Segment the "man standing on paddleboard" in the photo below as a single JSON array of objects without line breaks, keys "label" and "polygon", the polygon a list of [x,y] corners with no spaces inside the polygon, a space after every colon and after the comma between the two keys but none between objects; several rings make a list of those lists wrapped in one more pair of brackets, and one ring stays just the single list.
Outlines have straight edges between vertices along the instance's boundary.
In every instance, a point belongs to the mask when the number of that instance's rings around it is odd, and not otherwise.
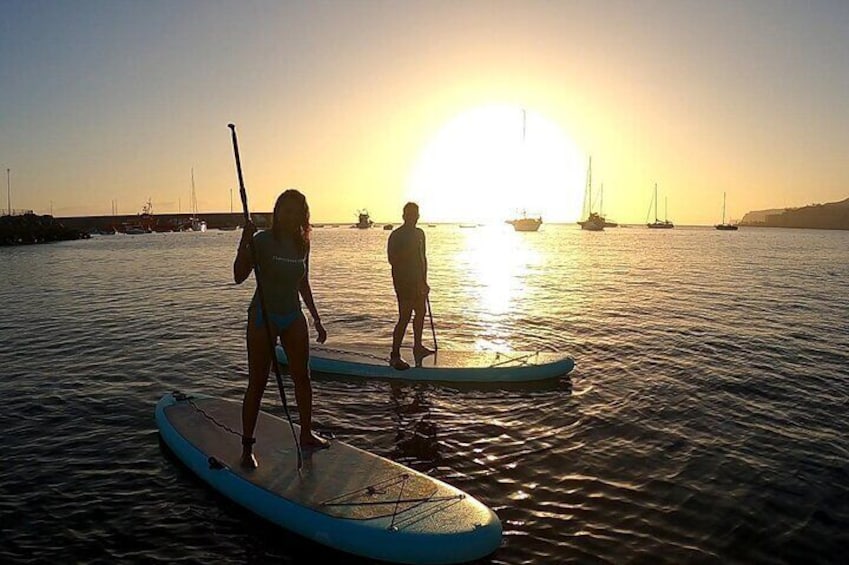
[{"label": "man standing on paddleboard", "polygon": [[393,334],[392,348],[389,361],[391,366],[399,370],[409,369],[409,364],[400,356],[400,348],[412,315],[413,317],[414,346],[413,351],[414,358],[418,360],[434,352],[423,345],[422,340],[426,303],[430,288],[427,283],[427,270],[426,243],[424,231],[416,226],[419,218],[419,208],[416,203],[408,202],[403,209],[403,225],[392,232],[389,237],[387,246],[388,258],[392,268],[393,283],[398,303],[399,316]]}]

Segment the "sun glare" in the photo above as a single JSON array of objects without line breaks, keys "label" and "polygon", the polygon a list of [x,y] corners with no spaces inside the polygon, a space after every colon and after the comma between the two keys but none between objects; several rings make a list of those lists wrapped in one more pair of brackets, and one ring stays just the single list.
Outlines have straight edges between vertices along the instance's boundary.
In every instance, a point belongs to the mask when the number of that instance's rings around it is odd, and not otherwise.
[{"label": "sun glare", "polygon": [[503,224],[460,230],[462,244],[451,260],[456,267],[457,279],[454,286],[460,290],[464,297],[461,301],[465,304],[464,315],[467,322],[485,329],[476,336],[475,349],[487,350],[509,348],[509,313],[526,306],[529,291],[525,281],[535,270],[541,268],[543,258],[536,247],[537,239],[524,237]]},{"label": "sun glare", "polygon": [[539,114],[511,105],[492,105],[476,108],[464,113],[447,123],[423,150],[408,179],[407,193],[410,199],[418,202],[428,220],[466,222],[501,222],[518,214],[542,215],[545,221],[573,221],[579,215],[586,166],[583,155],[562,129]]}]

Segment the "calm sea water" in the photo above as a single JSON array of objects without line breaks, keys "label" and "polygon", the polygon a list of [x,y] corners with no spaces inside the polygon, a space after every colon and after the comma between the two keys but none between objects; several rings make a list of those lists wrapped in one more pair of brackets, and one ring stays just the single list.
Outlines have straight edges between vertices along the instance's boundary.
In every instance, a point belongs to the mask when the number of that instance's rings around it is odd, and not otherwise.
[{"label": "calm sea water", "polygon": [[[578,364],[568,377],[545,385],[461,387],[315,378],[316,423],[343,441],[403,463],[466,490],[496,510],[505,526],[502,546],[486,563],[725,563],[840,562],[849,543],[849,232],[755,229],[726,233],[700,227],[660,232],[634,227],[589,234],[571,226],[544,225],[539,233],[514,233],[508,228],[427,227],[436,338],[441,348],[534,349],[568,352]],[[245,384],[244,324],[254,279],[238,287],[231,282],[231,265],[239,232],[113,236],[42,246],[0,249],[0,388],[3,461],[0,465],[0,560],[20,562],[105,562],[303,563],[359,561],[273,528],[214,494],[173,461],[160,444],[153,416],[156,401],[170,390],[201,391],[240,400]],[[320,228],[314,231],[312,285],[333,346],[390,341],[395,308],[385,250],[387,231]],[[283,415],[274,385],[266,392],[264,409]]]}]

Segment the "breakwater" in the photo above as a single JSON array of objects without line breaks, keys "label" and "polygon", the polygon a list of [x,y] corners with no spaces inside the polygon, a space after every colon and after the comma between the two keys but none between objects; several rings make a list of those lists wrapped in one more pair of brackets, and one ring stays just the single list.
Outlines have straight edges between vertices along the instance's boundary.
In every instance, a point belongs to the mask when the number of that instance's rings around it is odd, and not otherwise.
[{"label": "breakwater", "polygon": [[49,215],[40,216],[30,212],[17,215],[5,215],[0,218],[0,246],[23,245],[81,239],[89,238],[89,232],[68,225]]},{"label": "breakwater", "polygon": [[[137,214],[133,215],[84,216],[57,218],[66,226],[90,233],[99,230],[111,230],[122,232],[131,227],[140,227],[153,231],[179,231],[181,227],[191,223],[191,217],[185,214]],[[232,227],[236,226],[241,227],[244,223],[243,213],[208,213],[199,215],[199,219],[205,221],[208,229],[215,229]],[[271,212],[257,212],[250,215],[259,228],[270,225]]]}]

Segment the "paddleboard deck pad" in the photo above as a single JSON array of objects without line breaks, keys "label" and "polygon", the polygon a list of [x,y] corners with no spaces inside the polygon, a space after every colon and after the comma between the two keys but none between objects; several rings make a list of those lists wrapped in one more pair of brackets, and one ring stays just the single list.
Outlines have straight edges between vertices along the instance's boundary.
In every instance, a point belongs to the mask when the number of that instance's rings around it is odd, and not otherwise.
[{"label": "paddleboard deck pad", "polygon": [[297,469],[297,448],[288,421],[263,411],[259,413],[254,451],[260,466],[256,470],[240,467],[241,443],[241,403],[201,394],[188,395],[176,392],[164,395],[156,405],[155,416],[160,436],[177,458],[211,487],[243,507],[275,524],[309,539],[344,552],[382,561],[413,564],[443,564],[467,562],[487,556],[500,546],[502,535],[501,521],[492,510],[470,495],[441,481],[392,461],[333,439],[329,448],[303,452],[303,468]]},{"label": "paddleboard deck pad", "polygon": [[[310,353],[310,368],[314,372],[357,377],[369,377],[418,381],[458,382],[476,382],[483,383],[536,381],[558,378],[568,374],[576,364],[570,356],[548,352],[515,351],[507,353],[487,351],[455,350],[441,350],[420,359],[409,358],[410,369],[398,370],[389,365],[388,352],[367,346],[354,349],[339,349],[313,346]],[[287,358],[284,349],[278,345],[276,349],[279,362],[285,365]]]}]

